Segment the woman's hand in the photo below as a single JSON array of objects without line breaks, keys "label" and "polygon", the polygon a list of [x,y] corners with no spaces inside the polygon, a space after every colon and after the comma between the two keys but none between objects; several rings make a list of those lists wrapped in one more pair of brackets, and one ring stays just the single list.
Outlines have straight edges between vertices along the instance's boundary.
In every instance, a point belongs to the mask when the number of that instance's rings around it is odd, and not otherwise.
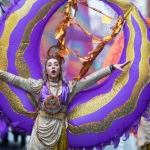
[{"label": "woman's hand", "polygon": [[119,71],[124,71],[123,68],[130,63],[132,62],[130,61],[128,61],[122,64],[115,64],[112,66],[116,69],[121,70]]}]

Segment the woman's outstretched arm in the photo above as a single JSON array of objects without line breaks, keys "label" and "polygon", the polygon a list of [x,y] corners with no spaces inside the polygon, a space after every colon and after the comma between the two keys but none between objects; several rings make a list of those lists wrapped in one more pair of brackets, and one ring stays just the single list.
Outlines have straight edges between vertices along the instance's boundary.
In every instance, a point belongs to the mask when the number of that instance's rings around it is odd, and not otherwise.
[{"label": "woman's outstretched arm", "polygon": [[101,79],[111,74],[113,70],[112,71],[110,66],[109,66],[105,68],[104,68],[93,73],[78,81],[74,81],[74,80],[69,82],[70,95],[69,99],[71,100],[77,93],[89,87]]},{"label": "woman's outstretched arm", "polygon": [[5,71],[0,70],[0,80],[10,83],[13,85],[23,89],[28,92],[29,92],[34,95],[36,92],[37,94],[40,89],[42,84],[42,80],[41,79],[39,80],[35,80],[31,78],[25,79],[27,78],[20,77],[13,74],[9,73]]},{"label": "woman's outstretched arm", "polygon": [[117,64],[109,66],[97,71],[86,77],[81,79],[82,80],[76,81],[74,81],[73,85],[72,82],[73,82],[72,80],[69,84],[70,90],[71,88],[71,97],[72,99],[74,95],[83,90],[89,87],[94,84],[101,79],[109,75],[116,69],[121,70],[119,71],[123,71],[123,69],[126,65],[130,63],[130,61],[126,62],[122,64]]}]

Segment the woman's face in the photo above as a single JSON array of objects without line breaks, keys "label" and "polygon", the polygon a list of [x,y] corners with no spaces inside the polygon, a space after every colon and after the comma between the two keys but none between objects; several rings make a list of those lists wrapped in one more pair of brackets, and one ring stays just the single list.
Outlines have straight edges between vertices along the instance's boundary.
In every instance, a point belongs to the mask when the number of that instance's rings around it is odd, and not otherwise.
[{"label": "woman's face", "polygon": [[46,72],[50,80],[57,80],[59,76],[60,71],[60,67],[59,63],[57,59],[52,58],[48,60],[46,66]]}]

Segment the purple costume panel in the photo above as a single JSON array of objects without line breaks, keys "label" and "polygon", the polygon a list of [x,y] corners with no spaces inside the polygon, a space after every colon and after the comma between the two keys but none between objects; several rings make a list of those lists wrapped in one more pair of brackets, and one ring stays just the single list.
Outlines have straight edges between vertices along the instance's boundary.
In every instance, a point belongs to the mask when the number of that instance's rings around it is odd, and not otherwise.
[{"label": "purple costume panel", "polygon": [[[67,114],[68,125],[67,132],[69,147],[82,149],[84,148],[92,150],[95,147],[99,150],[113,142],[115,148],[119,145],[120,138],[124,133],[127,139],[130,133],[130,129],[133,128],[136,130],[138,125],[140,116],[146,116],[146,110],[150,97],[149,91],[150,87],[149,70],[150,36],[150,30],[146,24],[141,14],[134,5],[126,0],[103,0],[101,2],[110,7],[119,16],[121,16],[126,20],[122,29],[124,33],[124,48],[120,58],[119,63],[123,63],[126,61],[132,61],[130,65],[121,72],[116,70],[102,83],[79,93],[73,98],[68,107]],[[66,0],[46,0],[40,1],[32,0],[19,0],[13,4],[11,8],[2,19],[0,23],[0,70],[3,70],[27,79],[29,78],[38,79],[44,78],[41,73],[43,70],[40,58],[41,53],[40,50],[42,35],[47,24],[50,19],[54,19],[53,16],[58,11],[61,6],[65,5]],[[8,123],[19,132],[31,133],[35,118],[32,117],[35,113],[36,106],[32,102],[32,96],[27,92],[8,83],[6,83],[0,80],[0,108],[7,119]],[[64,92],[67,90],[69,91],[68,86],[63,83],[63,92],[60,96],[63,104],[67,105],[68,92]],[[41,98],[44,99],[47,97],[47,89],[45,84],[42,90]],[[74,71],[71,67],[70,70]],[[86,13],[83,8],[83,12]]]}]

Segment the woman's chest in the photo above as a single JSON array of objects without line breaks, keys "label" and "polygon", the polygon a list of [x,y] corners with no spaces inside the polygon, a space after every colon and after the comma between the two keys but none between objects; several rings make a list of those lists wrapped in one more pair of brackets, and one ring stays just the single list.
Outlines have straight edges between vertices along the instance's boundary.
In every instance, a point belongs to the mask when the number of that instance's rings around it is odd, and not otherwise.
[{"label": "woman's chest", "polygon": [[50,85],[45,83],[41,91],[40,96],[40,102],[43,102],[47,97],[52,96],[57,97],[62,105],[66,105],[68,104],[69,92],[69,88],[67,84],[63,83],[59,86],[55,85],[57,84],[52,84]]}]

